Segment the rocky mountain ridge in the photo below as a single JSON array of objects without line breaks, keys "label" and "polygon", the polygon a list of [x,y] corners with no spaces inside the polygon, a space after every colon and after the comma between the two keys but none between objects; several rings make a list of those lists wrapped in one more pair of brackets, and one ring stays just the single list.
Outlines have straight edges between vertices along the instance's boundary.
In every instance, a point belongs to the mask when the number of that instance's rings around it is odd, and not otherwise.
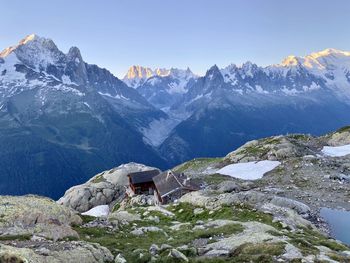
[{"label": "rocky mountain ridge", "polygon": [[191,78],[195,78],[196,76],[188,67],[186,70],[175,68],[165,69],[167,68],[155,68],[154,70],[148,67],[144,67],[139,65],[132,65],[129,69],[125,76],[124,76],[123,80],[127,85],[136,89],[137,88],[145,83],[149,78],[156,77],[170,77],[185,80]]},{"label": "rocky mountain ridge", "polygon": [[[350,68],[350,52],[329,48],[303,57],[293,56],[288,56],[279,64],[261,67],[249,61],[239,66],[232,64],[220,69],[215,65],[209,69],[205,76],[211,79],[216,75],[221,75],[225,83],[232,85],[232,91],[240,94],[245,93],[260,93],[264,94],[273,93],[283,93],[289,95],[293,95],[319,89],[326,85],[341,93],[338,95],[349,97],[348,85]],[[156,76],[161,78],[171,75],[171,70],[164,70],[157,73],[148,68],[144,68],[140,66],[132,66],[123,81],[128,81],[139,78],[145,79],[142,83],[138,83],[134,88],[142,86],[149,78]],[[266,85],[270,78],[276,82],[284,81],[283,85]],[[299,82],[305,79],[309,81],[303,85]],[[144,73],[131,73],[136,71]],[[213,72],[214,70],[219,72]]]}]

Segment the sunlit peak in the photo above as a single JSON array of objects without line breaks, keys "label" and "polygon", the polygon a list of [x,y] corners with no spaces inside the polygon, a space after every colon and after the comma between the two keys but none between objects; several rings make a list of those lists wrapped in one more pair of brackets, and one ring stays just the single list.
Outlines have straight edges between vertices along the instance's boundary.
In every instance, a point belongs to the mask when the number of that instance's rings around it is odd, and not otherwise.
[{"label": "sunlit peak", "polygon": [[282,65],[285,66],[294,66],[298,65],[299,61],[297,57],[293,55],[289,56],[282,61]]},{"label": "sunlit peak", "polygon": [[318,52],[315,52],[309,55],[311,57],[316,59],[318,58],[327,56],[332,55],[349,56],[350,56],[350,52],[345,52],[347,51],[338,50],[333,48],[329,48]]},{"label": "sunlit peak", "polygon": [[32,41],[37,38],[37,35],[33,34],[31,34],[27,36],[19,42],[19,45],[23,45],[31,41]]}]

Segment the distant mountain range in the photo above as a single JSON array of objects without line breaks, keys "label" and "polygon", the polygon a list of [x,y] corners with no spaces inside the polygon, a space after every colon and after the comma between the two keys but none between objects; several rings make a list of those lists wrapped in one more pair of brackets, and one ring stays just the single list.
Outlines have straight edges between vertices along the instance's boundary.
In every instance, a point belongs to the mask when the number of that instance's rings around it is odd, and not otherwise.
[{"label": "distant mountain range", "polygon": [[[249,140],[271,135],[302,132],[318,135],[350,123],[350,53],[334,49],[327,49],[320,52],[313,53],[305,57],[288,56],[281,64],[264,67],[260,67],[250,62],[245,63],[241,66],[232,64],[220,70],[215,64],[208,70],[204,76],[198,77],[187,69],[188,74],[144,77],[142,84],[132,86],[144,96],[151,104],[165,112],[176,121],[176,126],[163,139],[157,146],[163,157],[173,164],[196,157],[207,156],[220,156]],[[172,94],[172,83],[184,83],[179,93]],[[123,81],[131,84],[132,75],[127,74]],[[161,131],[161,123],[157,122]]]},{"label": "distant mountain range", "polygon": [[123,79],[126,84],[134,88],[153,105],[158,108],[167,111],[169,107],[181,99],[183,94],[187,93],[189,89],[198,77],[188,68],[185,70],[173,68],[169,69],[156,69],[154,70],[140,66],[132,66]]},{"label": "distant mountain range", "polygon": [[220,69],[214,64],[203,77],[196,75],[189,69],[151,69],[138,66],[132,66],[122,81],[105,69],[84,62],[78,48],[73,47],[65,54],[59,50],[52,40],[33,35],[29,35],[15,46],[6,49],[0,53],[0,194],[16,194],[35,193],[55,198],[62,195],[67,188],[85,181],[96,173],[126,162],[135,161],[162,168],[166,168],[195,157],[224,155],[249,140],[271,135],[297,132],[321,134],[350,123],[350,53],[333,49],[329,49],[303,57],[288,56],[281,64],[263,67],[248,62],[240,66],[233,65]]}]

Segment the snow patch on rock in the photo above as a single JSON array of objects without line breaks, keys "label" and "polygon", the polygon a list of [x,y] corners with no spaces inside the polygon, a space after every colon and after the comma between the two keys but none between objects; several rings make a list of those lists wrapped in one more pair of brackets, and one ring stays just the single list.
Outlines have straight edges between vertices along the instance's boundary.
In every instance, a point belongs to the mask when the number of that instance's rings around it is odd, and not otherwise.
[{"label": "snow patch on rock", "polygon": [[262,178],[264,174],[276,168],[281,163],[278,161],[274,161],[264,160],[264,161],[241,163],[240,163],[228,165],[217,171],[217,173],[230,176],[233,177],[246,180],[256,180]]},{"label": "snow patch on rock", "polygon": [[96,217],[101,217],[108,216],[109,212],[109,206],[107,205],[99,205],[81,214],[84,215]]},{"label": "snow patch on rock", "polygon": [[322,150],[322,153],[325,155],[333,157],[340,157],[345,156],[350,154],[350,144],[346,145],[340,146],[324,146]]}]

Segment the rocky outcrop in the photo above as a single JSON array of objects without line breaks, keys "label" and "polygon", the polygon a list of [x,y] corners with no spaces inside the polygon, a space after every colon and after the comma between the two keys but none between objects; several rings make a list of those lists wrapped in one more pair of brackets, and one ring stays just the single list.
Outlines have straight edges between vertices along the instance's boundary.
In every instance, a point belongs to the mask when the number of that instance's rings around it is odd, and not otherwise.
[{"label": "rocky outcrop", "polygon": [[141,220],[141,219],[140,215],[136,214],[129,213],[128,211],[125,211],[121,210],[123,211],[118,211],[114,212],[109,215],[108,219],[110,222],[114,222],[115,224],[119,224],[119,223],[123,224],[127,224],[134,221]]},{"label": "rocky outcrop", "polygon": [[32,243],[28,242],[24,243],[22,242],[16,243],[16,246],[13,246],[0,244],[0,262],[37,263],[74,263],[78,262],[91,263],[96,263],[113,262],[113,256],[109,250],[97,244],[91,244],[80,241],[79,242],[73,241],[71,242],[60,242],[54,243],[48,242]]},{"label": "rocky outcrop", "polygon": [[66,237],[77,237],[77,233],[70,226],[81,224],[81,219],[72,209],[59,205],[51,199],[37,196],[27,195],[29,196],[0,196],[0,236],[32,235],[33,234],[56,240]]},{"label": "rocky outcrop", "polygon": [[273,242],[277,242],[283,240],[279,237],[277,237],[270,234],[269,231],[274,231],[274,228],[270,226],[256,222],[249,222],[245,223],[241,223],[246,227],[244,231],[234,236],[226,238],[217,242],[207,245],[206,249],[210,250],[214,249],[217,250],[221,250],[232,251],[241,245],[247,243],[254,243]]},{"label": "rocky outcrop", "polygon": [[220,206],[225,205],[237,205],[244,204],[259,207],[267,203],[273,204],[277,206],[288,208],[294,210],[300,214],[306,215],[310,212],[310,208],[306,205],[300,202],[290,199],[267,194],[256,191],[253,190],[235,193],[226,193],[217,195],[213,195],[211,191],[207,191],[198,191],[189,193],[180,198],[179,202],[186,202],[190,203],[194,205],[205,207],[209,209],[214,209]]},{"label": "rocky outcrop", "polygon": [[63,197],[58,200],[58,203],[71,208],[79,212],[84,212],[98,205],[111,205],[118,201],[120,201],[124,198],[126,187],[128,184],[128,178],[127,176],[129,173],[143,171],[157,169],[155,168],[135,163],[127,163],[129,164],[124,164],[110,170],[98,174],[85,183],[68,189]]},{"label": "rocky outcrop", "polygon": [[287,208],[291,209],[295,211],[299,214],[307,216],[310,212],[310,208],[306,205],[298,201],[283,197],[275,196],[270,200],[271,205],[272,204],[280,207]]},{"label": "rocky outcrop", "polygon": [[241,147],[234,151],[228,154],[225,158],[225,160],[233,163],[240,162],[244,162],[266,160],[284,160],[291,157],[299,157],[313,153],[313,151],[306,146],[306,142],[311,142],[315,140],[313,137],[305,135],[291,135],[289,136],[278,136],[257,140],[250,141],[245,144]]},{"label": "rocky outcrop", "polygon": [[348,144],[350,144],[350,126],[346,127],[345,127],[329,135],[325,136],[325,138],[327,142],[328,145],[333,146],[340,146]]},{"label": "rocky outcrop", "polygon": [[217,185],[217,191],[220,193],[237,192],[241,190],[241,188],[236,182],[230,181],[225,181]]},{"label": "rocky outcrop", "polygon": [[129,207],[142,206],[154,206],[156,201],[154,195],[135,195],[131,197],[123,200],[120,204],[120,208],[123,209],[125,209]]},{"label": "rocky outcrop", "polygon": [[296,229],[298,226],[309,227],[314,227],[310,221],[306,220],[310,215],[310,208],[306,205],[298,201],[283,197],[272,195],[251,190],[242,192],[234,193],[214,194],[210,191],[202,191],[192,192],[185,195],[178,201],[188,203],[197,206],[204,207],[211,210],[215,210],[224,205],[243,205],[252,207],[262,212],[273,215],[274,219],[282,224]]}]

